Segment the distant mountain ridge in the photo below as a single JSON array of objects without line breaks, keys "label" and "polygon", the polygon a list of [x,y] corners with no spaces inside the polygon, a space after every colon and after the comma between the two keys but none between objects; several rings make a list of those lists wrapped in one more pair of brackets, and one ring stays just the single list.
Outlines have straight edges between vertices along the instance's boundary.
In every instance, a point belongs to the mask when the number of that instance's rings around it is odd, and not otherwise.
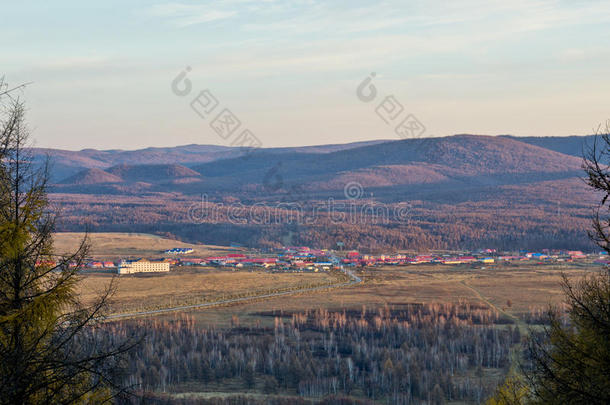
[{"label": "distant mountain ridge", "polygon": [[546,137],[519,137],[507,135],[503,135],[502,137],[513,139],[528,144],[537,146],[554,151],[565,154],[578,157],[582,157],[586,150],[595,142],[595,135],[555,137],[556,136]]},{"label": "distant mountain ridge", "polygon": [[256,181],[261,179],[265,173],[274,167],[278,167],[284,180],[308,181],[338,174],[343,175],[365,171],[370,172],[377,167],[386,172],[391,169],[404,171],[411,167],[411,172],[430,172],[427,174],[443,177],[474,177],[483,175],[529,173],[548,173],[575,172],[580,170],[580,161],[573,157],[511,139],[489,136],[457,135],[443,138],[413,139],[383,143],[334,152],[325,155],[292,153],[275,155],[262,150],[247,159],[236,158],[222,160],[193,167],[193,169],[209,177],[229,178],[238,176],[245,181]]},{"label": "distant mountain ridge", "polygon": [[[452,249],[490,247],[517,249],[555,248],[594,249],[585,231],[590,225],[590,209],[596,198],[583,181],[579,144],[591,138],[520,138],[508,136],[455,135],[446,137],[371,142],[298,148],[259,148],[246,154],[239,148],[213,147],[192,145],[173,148],[151,148],[138,151],[54,151],[65,171],[72,171],[51,187],[50,197],[66,210],[62,230],[77,230],[87,223],[93,231],[166,232],[188,240],[218,244],[235,242],[254,247],[276,247],[281,244],[317,246],[331,248],[339,241],[354,249]],[[314,221],[295,221],[301,215],[314,215]]]},{"label": "distant mountain ridge", "polygon": [[124,180],[120,177],[115,175],[107,172],[101,169],[95,168],[86,169],[60,182],[60,184],[83,185],[88,185],[104,183],[119,183]]},{"label": "distant mountain ridge", "polygon": [[[52,162],[52,181],[57,182],[63,182],[69,177],[86,169],[97,168],[105,170],[113,166],[124,164],[130,165],[153,164],[180,164],[188,167],[203,163],[245,155],[245,151],[238,147],[232,147],[213,145],[199,145],[194,144],[181,146],[161,148],[153,147],[137,150],[107,150],[85,149],[78,151],[44,148],[32,148],[32,152],[35,162],[41,163],[49,156]],[[377,140],[352,143],[297,147],[264,148],[271,153],[329,153],[334,151],[385,142],[384,140]]]},{"label": "distant mountain ridge", "polygon": [[[123,193],[127,184],[141,183],[138,191],[143,184],[155,185],[148,190],[197,194],[203,191],[238,192],[268,189],[270,180],[280,178],[282,183],[273,187],[280,189],[295,185],[308,190],[341,190],[347,182],[358,182],[364,187],[388,187],[423,184],[442,184],[453,187],[478,184],[497,185],[521,182],[572,177],[579,174],[581,162],[579,158],[542,147],[537,139],[522,142],[519,138],[472,135],[456,135],[447,137],[371,142],[298,148],[261,148],[243,156],[241,151],[223,147],[188,146],[165,149],[151,148],[140,151],[118,152],[124,158],[123,152],[134,162],[157,160],[157,163],[129,164],[124,163],[105,168],[85,168],[59,182],[58,187],[70,186],[71,192],[77,192],[80,185],[107,184],[112,192]],[[89,159],[95,159],[95,165],[105,165],[120,158],[108,158],[115,152],[86,150],[75,162],[93,164]],[[183,163],[160,163],[178,157]],[[550,140],[553,145],[557,146],[557,140]],[[202,163],[206,159],[215,159]]]},{"label": "distant mountain ridge", "polygon": [[135,182],[154,182],[178,179],[182,178],[201,177],[200,173],[178,164],[152,164],[132,165],[123,164],[109,168],[105,171],[126,181]]}]

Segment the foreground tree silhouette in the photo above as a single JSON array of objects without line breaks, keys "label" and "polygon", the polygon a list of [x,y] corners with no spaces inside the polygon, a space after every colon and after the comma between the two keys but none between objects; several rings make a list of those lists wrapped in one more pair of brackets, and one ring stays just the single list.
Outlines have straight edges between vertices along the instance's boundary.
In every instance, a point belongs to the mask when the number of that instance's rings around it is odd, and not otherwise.
[{"label": "foreground tree silhouette", "polygon": [[558,404],[580,403],[595,404],[610,404],[610,274],[604,273],[588,276],[577,282],[570,282],[565,275],[562,284],[566,298],[567,308],[565,315],[556,310],[549,311],[549,326],[540,334],[531,335],[528,353],[532,366],[531,370],[525,370],[526,379],[530,386],[533,403]]},{"label": "foreground tree silhouette", "polygon": [[[610,274],[607,269],[599,274],[588,276],[577,282],[570,282],[564,274],[562,285],[566,299],[567,309],[564,316],[557,310],[549,311],[549,327],[540,335],[534,335],[530,341],[529,353],[533,364],[532,371],[526,373],[535,401],[541,403],[573,403],[606,404],[610,403]],[[589,234],[599,247],[610,254],[610,122],[606,124],[605,131],[598,130],[598,135],[585,154],[583,162],[587,184],[601,195],[601,199],[593,219],[593,230]]]},{"label": "foreground tree silhouette", "polygon": [[589,232],[589,236],[595,241],[598,246],[610,253],[610,211],[610,119],[606,124],[604,132],[598,128],[598,136],[596,136],[593,143],[586,152],[583,162],[583,167],[585,171],[587,184],[601,195],[601,199],[594,216],[593,221],[593,231]]},{"label": "foreground tree silhouette", "polygon": [[75,292],[79,272],[88,250],[87,240],[83,240],[77,251],[70,255],[60,256],[53,255],[52,235],[56,217],[50,212],[47,196],[48,164],[36,169],[28,152],[23,103],[6,93],[0,94],[0,177],[0,404],[68,403],[101,403],[113,399],[123,391],[119,384],[122,354],[135,344],[130,338],[119,342],[101,342],[96,339],[95,327],[99,323],[113,288],[112,284],[103,291],[98,301],[88,307],[80,303]]},{"label": "foreground tree silhouette", "polygon": [[[523,376],[511,374],[487,404],[518,404],[529,403],[552,404],[610,404],[610,274],[607,269],[599,273],[587,276],[576,282],[570,281],[564,274],[562,283],[565,299],[565,309],[551,308],[548,312],[548,326],[541,332],[530,331],[529,345],[526,355],[527,361],[523,368]],[[603,131],[599,131],[592,146],[586,151],[583,163],[587,184],[600,194],[601,199],[593,219],[593,230],[588,234],[601,248],[610,254],[610,120]]]}]

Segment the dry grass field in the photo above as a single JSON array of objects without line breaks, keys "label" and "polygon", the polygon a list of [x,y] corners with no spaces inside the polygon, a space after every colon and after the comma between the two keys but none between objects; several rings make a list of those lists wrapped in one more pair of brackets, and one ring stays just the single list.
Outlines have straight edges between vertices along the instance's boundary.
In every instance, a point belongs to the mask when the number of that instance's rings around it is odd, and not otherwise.
[{"label": "dry grass field", "polygon": [[[299,288],[335,283],[337,278],[325,273],[270,273],[262,271],[241,270],[237,271],[218,270],[213,268],[194,268],[180,267],[168,273],[125,275],[115,278],[117,290],[113,298],[112,312],[129,312],[195,304],[231,298],[264,294],[274,291],[284,291]],[[81,298],[86,302],[91,302],[112,280],[113,274],[89,273],[84,275],[79,287]]]},{"label": "dry grass field", "polygon": [[[91,250],[90,255],[96,258],[101,259],[135,258],[137,257],[156,258],[164,256],[163,251],[175,247],[186,247],[193,248],[194,252],[190,255],[195,257],[217,255],[240,252],[244,249],[218,246],[190,244],[149,234],[123,233],[92,233],[88,235],[91,243]],[[74,251],[78,246],[85,234],[83,233],[66,233],[54,233],[54,242],[55,250],[59,253],[64,253]]]},{"label": "dry grass field", "polygon": [[562,272],[572,280],[576,280],[586,274],[601,270],[600,266],[591,265],[565,264],[563,265],[521,265],[493,273],[493,277],[478,272],[464,282],[492,304],[516,316],[520,316],[526,313],[531,309],[546,308],[551,304],[562,303],[563,295],[560,285]]},{"label": "dry grass field", "polygon": [[[272,317],[260,314],[299,311],[323,307],[331,310],[360,309],[364,306],[373,310],[384,305],[398,307],[411,303],[440,303],[466,301],[491,305],[514,319],[521,318],[532,309],[544,309],[551,303],[559,303],[562,298],[560,283],[562,272],[573,278],[579,278],[588,272],[600,270],[598,266],[576,263],[541,265],[521,263],[510,265],[494,265],[483,268],[469,265],[456,266],[424,265],[399,267],[391,266],[356,270],[365,282],[355,286],[319,292],[309,292],[219,307],[191,311],[198,321],[205,324],[227,324],[235,314],[243,322],[258,322],[262,319],[272,321]],[[209,268],[178,268],[167,274],[120,276],[113,309],[117,312],[135,311],[213,301],[230,298],[264,294],[271,291],[286,290],[333,283],[337,279],[329,274],[297,273],[275,274],[262,271],[222,271]],[[193,257],[226,253],[237,249],[215,246],[188,244],[151,235],[134,234],[104,233],[90,235],[93,256],[101,258],[134,257],[161,257],[163,250],[173,247],[193,247]],[[89,300],[110,281],[111,274],[91,273],[84,276],[80,289],[83,299]],[[83,234],[59,233],[55,237],[57,251],[66,251],[75,247]]]},{"label": "dry grass field", "polygon": [[273,321],[273,316],[261,316],[313,309],[322,307],[330,310],[361,309],[365,306],[370,311],[385,305],[396,308],[412,303],[454,303],[460,301],[490,305],[514,319],[522,319],[532,309],[546,309],[550,303],[556,304],[562,301],[562,292],[560,286],[562,272],[575,279],[593,271],[599,271],[599,266],[564,265],[560,266],[519,264],[515,266],[489,266],[485,269],[474,269],[467,266],[434,266],[426,265],[403,267],[384,267],[367,269],[357,273],[364,276],[364,283],[356,286],[334,289],[330,291],[300,294],[273,298],[237,305],[191,311],[196,320],[204,324],[227,324],[235,314],[242,323],[255,323],[261,320],[269,322]]}]

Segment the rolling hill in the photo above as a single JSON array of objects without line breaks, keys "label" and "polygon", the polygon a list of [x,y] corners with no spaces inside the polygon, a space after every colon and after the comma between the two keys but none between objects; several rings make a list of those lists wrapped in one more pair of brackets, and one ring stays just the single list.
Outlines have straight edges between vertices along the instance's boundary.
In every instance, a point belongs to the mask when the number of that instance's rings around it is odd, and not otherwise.
[{"label": "rolling hill", "polygon": [[[347,148],[330,147],[314,153],[289,149],[261,149],[245,156],[221,159],[206,163],[193,165],[193,161],[186,162],[191,168],[177,163],[165,164],[122,164],[103,169],[88,169],[59,183],[64,186],[70,185],[73,193],[79,186],[102,183],[129,184],[137,182],[163,186],[153,187],[150,191],[177,192],[187,194],[199,194],[203,191],[234,192],[246,193],[251,190],[276,192],[296,187],[310,192],[323,191],[341,191],[347,182],[357,182],[363,186],[375,188],[396,186],[441,184],[446,188],[462,187],[466,185],[497,185],[547,180],[574,176],[580,173],[580,159],[511,138],[486,136],[459,135],[449,137],[420,140],[406,140],[357,145]],[[120,188],[113,187],[113,193],[120,192]],[[87,151],[89,158],[94,154]]]},{"label": "rolling hill", "polygon": [[153,164],[131,165],[123,164],[106,169],[107,172],[122,179],[127,182],[140,182],[153,183],[186,178],[201,177],[200,173],[178,164]]},{"label": "rolling hill", "polygon": [[[356,144],[341,148],[331,146],[327,148],[317,147],[317,153],[291,149],[261,149],[245,156],[220,159],[200,165],[189,160],[190,167],[176,163],[139,164],[122,164],[103,169],[87,169],[60,182],[63,191],[91,193],[97,190],[87,186],[94,184],[112,183],[108,188],[99,191],[114,194],[140,192],[143,186],[147,191],[174,192],[189,195],[205,192],[238,193],[243,196],[251,192],[267,193],[267,197],[285,194],[289,190],[297,188],[311,194],[333,192],[341,194],[346,183],[355,182],[382,195],[391,195],[392,187],[422,186],[411,190],[410,194],[415,195],[434,183],[448,190],[474,186],[496,186],[574,177],[580,175],[581,159],[508,137],[458,135],[449,137]],[[128,187],[138,182],[139,187]],[[94,156],[89,150],[87,156]]]},{"label": "rolling hill", "polygon": [[107,183],[118,183],[123,182],[123,179],[120,177],[97,168],[93,168],[89,169],[86,169],[60,182],[60,184],[79,185],[87,185]]},{"label": "rolling hill", "polygon": [[[52,180],[59,182],[85,169],[96,168],[104,169],[120,165],[169,164],[181,164],[187,166],[192,166],[203,163],[240,156],[245,153],[241,148],[212,145],[185,145],[176,147],[156,148],[152,147],[138,150],[104,150],[86,149],[77,151],[43,148],[32,148],[32,154],[35,162],[41,164],[49,157],[53,165],[52,170]],[[326,153],[380,143],[385,141],[367,141],[344,144],[323,145],[287,148],[268,148],[264,150],[279,154],[292,152],[297,153]]]},{"label": "rolling hill", "polygon": [[300,184],[309,189],[341,189],[346,181],[361,181],[364,185],[377,186],[390,186],[406,184],[426,184],[438,182],[503,184],[526,179],[530,181],[578,175],[580,168],[580,160],[548,149],[506,138],[485,136],[459,135],[451,137],[395,141],[334,152],[322,155],[301,153],[273,154],[263,150],[247,158],[233,158],[200,165],[192,168],[208,177],[217,179],[217,183],[232,187],[248,184],[266,185],[270,177],[281,177],[283,183],[293,183]]},{"label": "rolling hill", "polygon": [[577,136],[555,137],[525,137],[503,136],[504,137],[528,144],[537,146],[554,151],[576,157],[581,158],[588,147],[592,145],[595,140],[595,135],[589,135],[587,136]]},{"label": "rolling hill", "polygon": [[[469,248],[485,246],[504,248],[556,247],[582,249],[594,248],[585,235],[595,198],[582,181],[581,158],[575,154],[562,153],[585,139],[526,138],[457,135],[441,138],[416,139],[296,148],[261,148],[245,155],[233,148],[180,147],[162,151],[153,148],[129,152],[131,163],[109,164],[125,158],[124,151],[81,151],[74,163],[105,166],[81,169],[53,187],[51,196],[64,207],[67,218],[61,222],[62,230],[78,230],[86,223],[93,231],[164,232],[190,241],[219,244],[236,242],[255,247],[268,247],[283,243],[330,247],[338,240],[353,248],[373,250],[388,248]],[[368,208],[359,218],[335,222],[336,209],[328,205],[334,202],[339,203],[338,213]],[[293,220],[294,210],[313,210],[314,221]],[[394,214],[397,208],[409,206],[407,222]],[[196,214],[205,203],[214,207],[213,215]],[[384,213],[382,222],[371,221],[371,214]],[[344,191],[348,185],[356,188],[355,198]]]}]

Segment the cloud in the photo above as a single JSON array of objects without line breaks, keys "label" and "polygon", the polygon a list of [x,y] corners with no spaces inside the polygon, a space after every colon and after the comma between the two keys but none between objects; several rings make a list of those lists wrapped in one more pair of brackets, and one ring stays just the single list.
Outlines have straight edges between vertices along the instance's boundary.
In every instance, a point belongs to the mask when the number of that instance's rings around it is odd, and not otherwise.
[{"label": "cloud", "polygon": [[49,70],[59,70],[63,71],[69,69],[75,70],[79,69],[92,69],[105,66],[110,60],[108,57],[98,56],[82,56],[78,57],[73,57],[51,58],[34,63],[33,68]]},{"label": "cloud", "polygon": [[179,3],[166,3],[152,6],[149,11],[151,15],[168,19],[174,24],[179,27],[185,27],[193,25],[228,19],[237,15],[237,10],[216,9],[205,5],[191,5]]},{"label": "cloud", "polygon": [[263,1],[243,0],[224,0],[201,3],[164,3],[155,5],[148,9],[149,14],[167,19],[173,24],[182,27],[222,20],[237,19],[231,29],[253,32],[257,34],[284,35],[295,37],[315,33],[331,36],[360,34],[380,32],[420,32],[432,29],[446,29],[459,33],[486,30],[489,34],[503,33],[507,35],[565,27],[570,25],[603,23],[610,21],[610,4],[596,1],[573,3],[566,3],[560,0],[514,0],[510,2],[503,0],[465,0],[458,3],[451,2],[414,0],[407,2],[399,1],[359,2],[357,6],[347,7],[341,2],[333,1],[296,0],[281,2],[270,0]]}]

